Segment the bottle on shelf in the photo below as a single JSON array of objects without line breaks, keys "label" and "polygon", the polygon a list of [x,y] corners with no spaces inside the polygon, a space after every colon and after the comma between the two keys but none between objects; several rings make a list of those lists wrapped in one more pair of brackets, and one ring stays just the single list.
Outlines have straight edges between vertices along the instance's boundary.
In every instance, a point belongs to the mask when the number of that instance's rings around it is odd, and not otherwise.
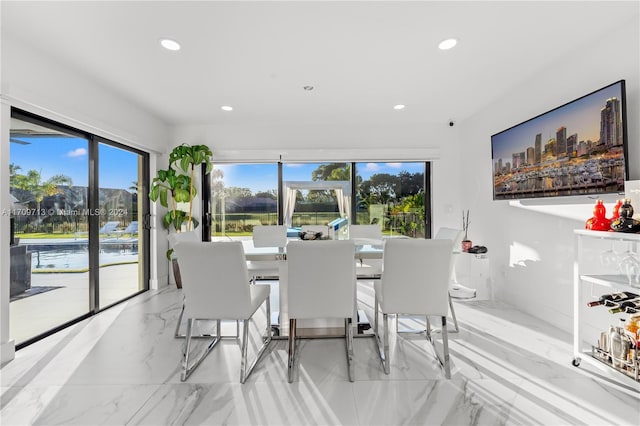
[{"label": "bottle on shelf", "polygon": [[640,298],[631,299],[619,302],[616,307],[609,309],[609,312],[613,314],[622,312],[627,313],[636,313],[640,312]]},{"label": "bottle on shelf", "polygon": [[587,305],[591,307],[602,305],[609,306],[615,305],[627,300],[639,298],[640,296],[634,293],[628,292],[618,292],[620,293],[605,294],[600,296],[599,300],[590,302]]},{"label": "bottle on shelf", "polygon": [[620,319],[620,327],[610,327],[610,347],[613,367],[624,368],[625,364],[631,344],[630,339],[626,336],[624,326],[624,319]]}]

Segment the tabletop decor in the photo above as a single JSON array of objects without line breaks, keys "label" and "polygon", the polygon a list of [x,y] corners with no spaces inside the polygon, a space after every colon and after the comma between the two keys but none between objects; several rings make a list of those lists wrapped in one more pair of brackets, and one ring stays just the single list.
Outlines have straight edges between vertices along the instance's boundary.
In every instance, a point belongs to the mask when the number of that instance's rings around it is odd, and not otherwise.
[{"label": "tabletop decor", "polygon": [[464,210],[462,212],[462,225],[464,233],[464,235],[463,239],[461,243],[463,252],[468,252],[468,250],[473,246],[472,241],[468,239],[469,219],[469,210],[466,210],[466,214]]}]

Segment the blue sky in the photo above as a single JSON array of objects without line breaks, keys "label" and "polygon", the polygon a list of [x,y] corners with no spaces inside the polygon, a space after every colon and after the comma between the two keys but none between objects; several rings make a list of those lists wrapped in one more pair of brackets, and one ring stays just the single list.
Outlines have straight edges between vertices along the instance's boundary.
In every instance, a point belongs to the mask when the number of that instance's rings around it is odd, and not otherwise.
[{"label": "blue sky", "polygon": [[[213,166],[224,173],[225,187],[237,187],[250,188],[254,193],[273,189],[277,189],[277,164],[250,164],[234,165],[223,164]],[[372,174],[381,173],[396,175],[402,170],[412,173],[424,173],[424,162],[416,163],[358,163],[356,171],[366,181]],[[310,181],[312,172],[322,163],[300,163],[296,164],[283,164],[283,179],[289,181]]]},{"label": "blue sky", "polygon": [[[32,169],[40,172],[43,182],[56,174],[63,174],[71,177],[74,186],[88,186],[88,142],[82,138],[64,137],[52,137],[50,138],[21,138],[21,140],[30,142],[26,145],[10,143],[10,162],[21,167],[18,174],[25,174]],[[137,178],[137,154],[104,144],[100,144],[99,152],[100,158],[100,186],[104,188],[117,188],[128,189]]]},{"label": "blue sky", "polygon": [[[49,138],[22,138],[21,140],[30,142],[26,145],[10,143],[10,162],[21,167],[18,173],[25,174],[32,169],[39,171],[43,181],[57,174],[63,174],[72,178],[74,186],[87,186],[88,178],[88,142],[82,138],[64,137],[53,137]],[[100,186],[104,188],[117,188],[128,189],[137,178],[137,154],[104,144],[100,144]],[[214,165],[224,173],[225,185],[249,188],[254,192],[265,191],[277,188],[277,164],[255,164],[227,165]],[[423,173],[425,163],[358,163],[357,172],[365,180],[375,173],[385,173],[396,175],[402,170],[412,173]],[[283,164],[284,180],[303,181],[311,180],[311,173],[322,163]]]},{"label": "blue sky", "polygon": [[530,120],[510,129],[504,131],[492,137],[493,161],[496,162],[499,158],[511,162],[513,153],[520,152],[526,152],[527,147],[534,147],[536,135],[541,132],[542,148],[549,139],[556,137],[556,130],[563,126],[567,128],[567,136],[577,133],[579,142],[589,140],[596,141],[600,140],[600,110],[605,105],[608,98],[616,97],[621,101],[621,85],[615,84],[550,112]]}]

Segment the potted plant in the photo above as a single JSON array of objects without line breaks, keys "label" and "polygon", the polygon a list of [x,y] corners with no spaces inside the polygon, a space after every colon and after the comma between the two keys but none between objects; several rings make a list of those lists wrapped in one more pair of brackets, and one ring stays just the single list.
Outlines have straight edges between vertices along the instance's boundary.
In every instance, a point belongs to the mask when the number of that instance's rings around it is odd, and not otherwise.
[{"label": "potted plant", "polygon": [[461,243],[463,252],[467,252],[472,246],[472,241],[468,239],[469,217],[469,210],[466,210],[466,215],[464,210],[463,209],[462,216],[462,225],[463,227],[464,235],[463,239]]},{"label": "potted plant", "polygon": [[[174,148],[170,154],[168,168],[159,170],[152,182],[149,194],[150,200],[154,202],[159,201],[162,206],[168,209],[162,220],[163,227],[168,230],[169,234],[195,230],[199,224],[198,220],[193,217],[193,201],[198,192],[194,184],[195,167],[205,164],[207,174],[213,169],[212,159],[213,155],[209,147],[205,145],[193,145],[183,144]],[[172,260],[176,284],[180,287],[179,271],[176,259],[172,259],[173,248],[169,247],[166,254],[167,259]]]}]

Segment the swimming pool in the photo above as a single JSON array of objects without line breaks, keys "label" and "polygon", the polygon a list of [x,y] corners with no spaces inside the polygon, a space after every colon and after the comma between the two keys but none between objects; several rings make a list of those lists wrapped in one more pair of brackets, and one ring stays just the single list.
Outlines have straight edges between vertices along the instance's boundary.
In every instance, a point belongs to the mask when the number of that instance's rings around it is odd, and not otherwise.
[{"label": "swimming pool", "polygon": [[[69,241],[51,241],[31,243],[24,243],[31,254],[32,273],[56,272],[87,272],[89,265],[89,257],[88,244],[85,239],[85,242]],[[115,244],[101,243],[100,247],[99,262],[100,266],[104,266],[114,264],[133,263],[138,261],[137,239],[136,241],[119,241]]]}]

